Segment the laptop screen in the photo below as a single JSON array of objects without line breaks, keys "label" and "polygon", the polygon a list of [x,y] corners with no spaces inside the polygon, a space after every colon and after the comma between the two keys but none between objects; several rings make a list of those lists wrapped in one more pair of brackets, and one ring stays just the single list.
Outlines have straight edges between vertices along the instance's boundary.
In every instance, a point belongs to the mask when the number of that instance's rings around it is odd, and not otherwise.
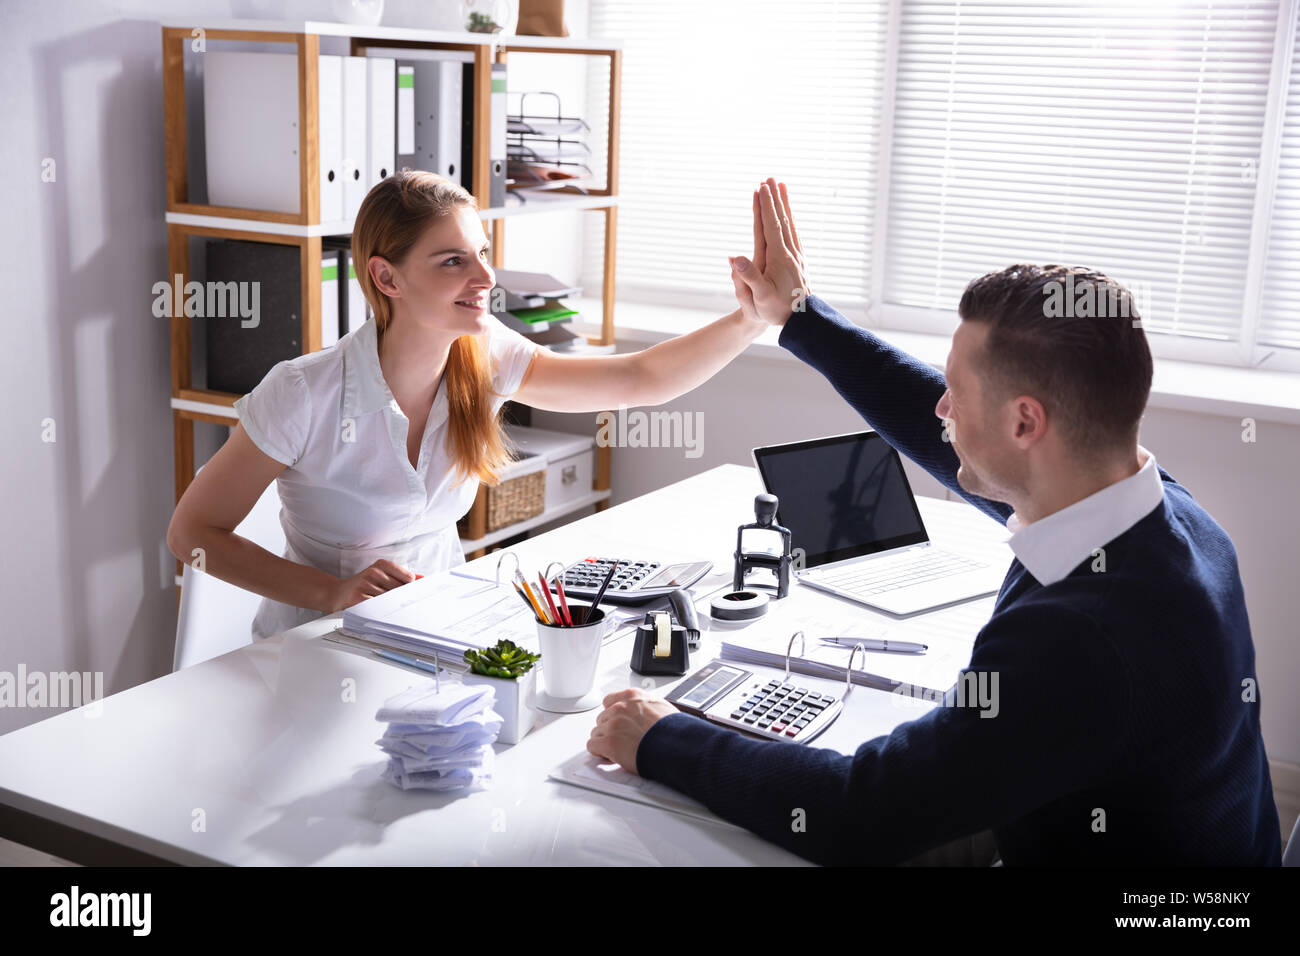
[{"label": "laptop screen", "polygon": [[754,449],[754,456],[766,490],[778,497],[777,521],[792,531],[792,547],[805,550],[805,569],[929,540],[897,452],[876,433],[870,431]]}]

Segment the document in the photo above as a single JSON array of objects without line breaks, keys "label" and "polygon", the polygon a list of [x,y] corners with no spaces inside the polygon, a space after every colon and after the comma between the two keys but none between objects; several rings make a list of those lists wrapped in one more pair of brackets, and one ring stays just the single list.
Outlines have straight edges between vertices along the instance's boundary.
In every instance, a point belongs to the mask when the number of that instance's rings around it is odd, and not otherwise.
[{"label": "document", "polygon": [[628,772],[615,763],[607,763],[589,752],[583,750],[549,773],[551,779],[679,813],[736,830],[743,829],[719,817],[702,804],[665,785]]},{"label": "document", "polygon": [[390,648],[428,655],[435,651],[461,659],[466,649],[492,645],[504,638],[535,652],[540,651],[535,617],[510,587],[443,572],[417,580],[366,600],[344,611],[343,630]]},{"label": "document", "polygon": [[803,651],[797,638],[791,651],[791,671],[839,681],[844,679],[853,647],[823,643],[822,637],[850,637],[863,639],[912,641],[927,645],[925,653],[917,654],[860,650],[854,660],[853,683],[890,691],[902,686],[941,693],[955,685],[962,669],[969,664],[976,635],[991,614],[992,597],[944,608],[902,621],[886,620],[876,616],[826,605],[805,612],[785,607],[747,627],[722,637],[722,658],[738,662],[784,669],[787,648],[795,631],[803,631]]}]

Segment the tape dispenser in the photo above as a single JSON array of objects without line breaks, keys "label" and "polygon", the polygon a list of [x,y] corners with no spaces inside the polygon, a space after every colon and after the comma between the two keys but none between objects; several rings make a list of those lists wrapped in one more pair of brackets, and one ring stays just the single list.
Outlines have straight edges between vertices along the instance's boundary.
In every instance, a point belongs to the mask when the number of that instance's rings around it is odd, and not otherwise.
[{"label": "tape dispenser", "polygon": [[689,592],[678,590],[669,595],[670,609],[648,611],[643,622],[637,627],[630,666],[635,673],[651,676],[683,676],[689,668],[689,650],[699,646],[700,630]]}]

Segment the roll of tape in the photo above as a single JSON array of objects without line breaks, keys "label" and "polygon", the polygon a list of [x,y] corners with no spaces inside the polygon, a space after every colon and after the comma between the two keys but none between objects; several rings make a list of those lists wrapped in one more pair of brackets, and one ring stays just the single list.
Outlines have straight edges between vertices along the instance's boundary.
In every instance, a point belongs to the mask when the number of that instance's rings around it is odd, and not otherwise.
[{"label": "roll of tape", "polygon": [[713,599],[711,603],[711,618],[721,621],[742,621],[755,619],[763,616],[768,609],[769,599],[767,594],[750,590],[727,592]]}]

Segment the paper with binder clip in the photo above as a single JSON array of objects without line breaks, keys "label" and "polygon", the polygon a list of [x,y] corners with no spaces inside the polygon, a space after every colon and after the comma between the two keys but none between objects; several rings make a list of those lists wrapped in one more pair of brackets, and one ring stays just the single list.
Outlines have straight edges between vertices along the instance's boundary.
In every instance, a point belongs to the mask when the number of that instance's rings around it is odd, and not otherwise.
[{"label": "paper with binder clip", "polygon": [[905,621],[889,621],[821,608],[811,613],[775,614],[738,632],[722,636],[722,657],[732,661],[784,670],[787,650],[794,632],[803,631],[803,652],[796,638],[790,658],[790,671],[821,678],[844,681],[852,647],[825,643],[820,638],[831,636],[913,641],[928,645],[923,654],[859,651],[854,659],[853,683],[893,692],[899,686],[943,694],[958,681],[961,669],[969,664],[976,635],[990,615],[991,598],[945,608]]}]

